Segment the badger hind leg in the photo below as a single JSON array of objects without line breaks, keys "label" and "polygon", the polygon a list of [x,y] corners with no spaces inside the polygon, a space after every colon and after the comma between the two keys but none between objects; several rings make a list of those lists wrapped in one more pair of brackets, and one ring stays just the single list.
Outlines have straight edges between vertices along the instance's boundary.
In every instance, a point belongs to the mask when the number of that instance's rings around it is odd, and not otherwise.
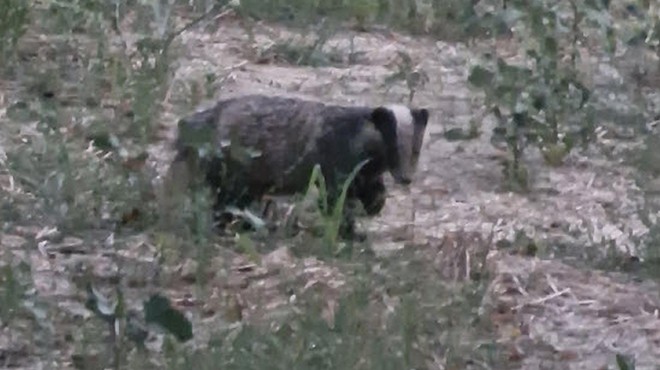
[{"label": "badger hind leg", "polygon": [[241,229],[251,229],[249,223],[236,218],[232,212],[228,211],[228,207],[234,207],[240,210],[246,209],[263,195],[261,189],[251,185],[247,179],[249,170],[241,167],[237,164],[222,158],[216,157],[212,157],[207,164],[206,177],[206,182],[211,188],[214,193],[213,213],[214,223],[217,229],[221,230],[225,230],[229,224],[239,222]]}]

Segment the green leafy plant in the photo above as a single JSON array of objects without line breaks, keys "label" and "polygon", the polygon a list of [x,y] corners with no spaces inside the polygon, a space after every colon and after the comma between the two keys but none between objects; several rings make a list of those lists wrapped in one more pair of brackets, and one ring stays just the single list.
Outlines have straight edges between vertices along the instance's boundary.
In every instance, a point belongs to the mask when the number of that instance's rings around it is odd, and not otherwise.
[{"label": "green leafy plant", "polygon": [[143,305],[143,313],[127,310],[123,291],[119,288],[116,289],[116,299],[113,300],[105,296],[90,284],[86,285],[87,297],[85,307],[107,324],[112,339],[114,352],[114,368],[118,369],[122,367],[125,355],[127,340],[140,348],[144,348],[144,342],[148,336],[149,330],[147,324],[155,324],[176,338],[181,343],[193,338],[192,324],[183,314],[172,307],[168,299],[159,294],[153,294]]},{"label": "green leafy plant", "polygon": [[578,43],[583,40],[583,29],[594,25],[605,33],[611,49],[613,45],[613,30],[609,23],[606,2],[592,1],[581,3],[569,2],[569,10],[561,8],[562,4],[543,0],[537,0],[530,2],[510,1],[508,8],[501,11],[496,15],[506,20],[516,31],[517,37],[525,48],[525,63],[510,63],[503,58],[486,54],[481,63],[472,67],[468,80],[471,85],[486,92],[486,111],[492,113],[498,122],[494,132],[494,140],[505,142],[509,152],[509,159],[505,161],[504,172],[510,185],[517,189],[526,189],[530,180],[522,162],[526,146],[531,144],[539,147],[547,164],[556,166],[561,164],[564,158],[579,141],[586,146],[591,138],[594,126],[593,103],[591,92],[581,80],[576,66]]},{"label": "green leafy plant", "polygon": [[8,263],[0,268],[0,294],[2,298],[2,302],[0,305],[0,321],[4,327],[10,325],[16,315],[18,315],[23,309],[22,304],[27,288],[24,281],[27,269],[29,272],[29,267],[24,264],[19,265],[17,269],[9,264],[11,258],[3,257]]},{"label": "green leafy plant", "polygon": [[619,370],[633,370],[636,368],[634,359],[635,358],[618,353],[616,355],[616,360],[617,366]]},{"label": "green leafy plant", "polygon": [[19,0],[7,0],[0,3],[0,60],[4,61],[8,54],[7,51],[13,51],[19,39],[26,31],[29,23],[30,7],[30,3]]},{"label": "green leafy plant", "polygon": [[12,176],[19,180],[24,189],[36,195],[43,215],[65,230],[102,227],[121,224],[124,217],[134,211],[136,203],[146,205],[137,211],[143,216],[150,215],[152,210],[147,201],[150,197],[153,191],[149,178],[150,174],[142,164],[146,157],[142,156],[133,157],[122,155],[122,147],[113,148],[120,143],[110,136],[96,135],[93,141],[106,150],[90,145],[85,149],[81,143],[62,134],[64,130],[57,119],[59,112],[58,108],[42,102],[31,102],[24,106],[26,114],[37,117],[38,121],[35,132],[23,137],[27,144],[8,153],[8,163]]},{"label": "green leafy plant", "polygon": [[335,255],[338,251],[336,250],[337,242],[342,224],[348,220],[344,219],[345,215],[344,211],[347,193],[349,188],[355,177],[368,160],[365,160],[357,165],[342,183],[341,189],[336,199],[329,205],[328,192],[324,178],[319,165],[315,166],[311,174],[306,194],[310,194],[314,188],[318,191],[319,208],[321,212],[323,220],[323,238],[326,250],[331,255]]},{"label": "green leafy plant", "polygon": [[417,91],[425,86],[429,81],[428,73],[414,64],[413,60],[409,54],[403,51],[397,51],[398,58],[397,59],[396,66],[397,70],[393,73],[385,78],[383,85],[385,88],[385,92],[389,91],[393,85],[399,81],[404,81],[409,92],[407,99],[408,104],[411,104]]}]

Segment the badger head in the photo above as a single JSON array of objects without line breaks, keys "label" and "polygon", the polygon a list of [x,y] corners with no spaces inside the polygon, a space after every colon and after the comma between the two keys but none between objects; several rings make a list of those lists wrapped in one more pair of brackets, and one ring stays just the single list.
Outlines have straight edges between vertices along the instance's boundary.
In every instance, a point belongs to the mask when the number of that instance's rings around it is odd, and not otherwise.
[{"label": "badger head", "polygon": [[413,109],[400,105],[390,105],[377,108],[372,112],[372,121],[382,136],[385,144],[388,169],[396,182],[405,185],[410,184],[417,167],[429,114],[427,109]]}]

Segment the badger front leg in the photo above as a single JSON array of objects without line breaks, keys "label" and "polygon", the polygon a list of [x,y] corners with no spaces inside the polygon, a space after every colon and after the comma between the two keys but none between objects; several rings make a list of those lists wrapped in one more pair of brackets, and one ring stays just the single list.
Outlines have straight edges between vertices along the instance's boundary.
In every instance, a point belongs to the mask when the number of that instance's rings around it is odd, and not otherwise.
[{"label": "badger front leg", "polygon": [[367,216],[373,216],[379,214],[384,206],[386,201],[386,190],[382,176],[372,176],[358,175],[354,181],[347,195],[346,202],[344,208],[342,224],[340,227],[340,231],[343,237],[350,239],[361,241],[366,240],[366,233],[357,231],[355,225],[356,215],[359,209],[358,202],[362,203],[362,208]]},{"label": "badger front leg", "polygon": [[342,215],[342,220],[340,221],[339,234],[342,238],[349,240],[362,241],[366,240],[367,236],[365,232],[358,231],[356,227],[356,213],[359,208],[357,203],[357,199],[352,197],[347,197],[343,210]]},{"label": "badger front leg", "polygon": [[[383,176],[370,174],[359,173],[353,181],[348,190],[343,207],[342,218],[340,222],[340,236],[345,239],[363,241],[366,239],[366,233],[358,231],[356,227],[356,218],[361,208],[367,216],[373,216],[379,214],[382,210],[386,201],[386,189],[384,183]],[[338,199],[339,191],[337,187],[332,186],[328,190],[328,213],[332,212]],[[359,202],[363,207],[359,207]]]},{"label": "badger front leg", "polygon": [[382,175],[378,176],[360,176],[355,179],[355,196],[360,201],[365,212],[369,216],[373,216],[379,214],[382,210],[386,201],[386,190]]},{"label": "badger front leg", "polygon": [[[345,200],[342,208],[341,217],[339,221],[339,235],[342,239],[353,240],[364,240],[367,236],[356,231],[355,223],[357,206],[356,201],[357,203],[355,187],[352,183],[347,192]],[[333,182],[329,182],[327,189],[327,200],[325,212],[326,217],[333,217],[333,213],[338,201],[341,191],[340,187],[336,186]]]}]

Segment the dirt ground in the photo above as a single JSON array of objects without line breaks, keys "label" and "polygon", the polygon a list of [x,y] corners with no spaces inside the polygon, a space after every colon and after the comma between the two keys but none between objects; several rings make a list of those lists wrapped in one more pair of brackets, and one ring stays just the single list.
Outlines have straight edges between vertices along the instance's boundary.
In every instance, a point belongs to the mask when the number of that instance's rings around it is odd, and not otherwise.
[{"label": "dirt ground", "polygon": [[[431,115],[417,178],[408,189],[389,184],[390,194],[382,216],[364,222],[377,253],[386,254],[404,248],[426,248],[431,257],[440,261],[449,254],[462,254],[461,261],[469,260],[476,247],[488,248],[486,265],[493,279],[483,303],[484,312],[496,327],[500,343],[509,349],[513,369],[603,369],[613,365],[616,352],[635,356],[638,369],[657,369],[660,364],[660,288],[654,281],[637,282],[620,275],[569,263],[610,246],[625,255],[638,256],[637,244],[650,232],[637,215],[644,196],[633,180],[633,169],[607,158],[596,147],[584,153],[573,153],[562,167],[548,169],[536,155],[530,155],[530,168],[535,168],[533,191],[528,195],[502,191],[502,173],[497,160],[503,154],[489,142],[492,122],[484,121],[481,137],[467,141],[449,142],[442,136],[445,129],[466,126],[479,112],[479,100],[466,84],[469,63],[477,57],[477,52],[461,46],[393,33],[338,34],[327,45],[348,52],[350,35],[354,37],[354,48],[362,53],[359,63],[346,67],[307,67],[274,63],[256,64],[247,60],[247,45],[261,51],[292,33],[274,26],[256,25],[253,45],[236,19],[226,18],[213,33],[193,30],[181,34],[181,51],[170,99],[178,97],[176,81],[203,80],[206,73],[216,73],[222,82],[214,99],[245,93],[264,93],[296,96],[336,103],[377,105],[386,102],[403,102],[409,94],[404,83],[396,83],[386,94],[380,85],[394,70],[398,51],[406,51],[430,79],[415,95],[413,105],[430,109]],[[242,294],[245,317],[259,317],[286,304],[286,298],[270,291],[268,273],[290,263],[291,256],[280,249],[264,258],[263,266],[256,266],[245,258],[235,256],[231,263],[235,272],[225,286],[244,287],[248,281],[259,281]],[[60,277],[68,266],[58,265],[41,253],[31,257],[38,293],[55,298],[76,296],[74,283]],[[155,165],[163,175],[172,156],[169,146],[177,119],[188,112],[175,111],[166,101],[163,141],[149,149]],[[309,282],[324,282],[331,292],[341,285],[341,278],[335,270],[310,257],[300,264]],[[518,230],[539,243],[542,252],[536,258],[494,248],[496,240],[514,240]],[[130,268],[148,275],[144,266],[154,263],[152,246],[144,240],[136,240]],[[66,263],[75,264],[92,257],[94,274],[111,279],[117,268],[108,256],[78,257]],[[34,229],[22,235],[3,235],[2,245],[17,249],[36,234]],[[82,304],[62,302],[62,309],[74,317],[89,317]],[[0,347],[8,353],[28,351],[1,335]],[[171,293],[182,306],[195,300],[173,286]],[[456,239],[457,233],[492,242],[476,246]],[[216,300],[225,299],[212,294],[195,318],[206,324],[203,312]],[[467,267],[457,266],[453,279],[468,274]],[[600,136],[603,146],[608,144],[604,134]]]},{"label": "dirt ground", "polygon": [[[479,139],[457,142],[446,141],[441,133],[448,128],[465,127],[478,112],[474,96],[466,84],[468,66],[477,54],[460,46],[397,34],[353,34],[355,49],[364,52],[360,64],[344,68],[328,67],[308,67],[248,63],[242,51],[247,40],[244,31],[229,22],[213,34],[189,32],[182,35],[186,53],[177,74],[183,78],[208,72],[224,73],[224,82],[216,97],[255,92],[288,95],[349,104],[378,104],[404,101],[408,92],[401,82],[385,93],[377,87],[393,70],[398,51],[406,51],[429,77],[428,83],[415,94],[413,105],[430,109],[431,116],[418,176],[410,189],[397,188],[390,183],[391,194],[382,216],[366,222],[374,240],[375,249],[383,254],[407,245],[441,251],[447,237],[456,232],[475,233],[484,238],[513,240],[518,229],[551,248],[556,245],[566,246],[569,257],[584,257],[586,249],[611,245],[624,254],[637,255],[636,242],[649,233],[637,214],[643,195],[632,178],[633,169],[611,161],[594,149],[586,153],[571,155],[564,166],[536,171],[534,189],[530,196],[503,192],[501,170],[496,160],[501,154],[489,141],[491,122],[485,121]],[[503,343],[509,343],[521,359],[520,368],[531,369],[542,368],[601,369],[612,363],[616,352],[635,354],[638,369],[651,369],[660,364],[659,286],[654,283],[637,284],[606,273],[572,267],[550,253],[544,259],[513,255],[492,250],[488,258],[488,265],[495,277],[487,301],[499,308],[493,320],[497,321]],[[263,49],[289,35],[287,31],[270,26],[260,26],[256,32],[256,49]],[[338,35],[328,44],[347,50],[348,35]],[[531,168],[543,166],[539,157],[530,158]]]}]

